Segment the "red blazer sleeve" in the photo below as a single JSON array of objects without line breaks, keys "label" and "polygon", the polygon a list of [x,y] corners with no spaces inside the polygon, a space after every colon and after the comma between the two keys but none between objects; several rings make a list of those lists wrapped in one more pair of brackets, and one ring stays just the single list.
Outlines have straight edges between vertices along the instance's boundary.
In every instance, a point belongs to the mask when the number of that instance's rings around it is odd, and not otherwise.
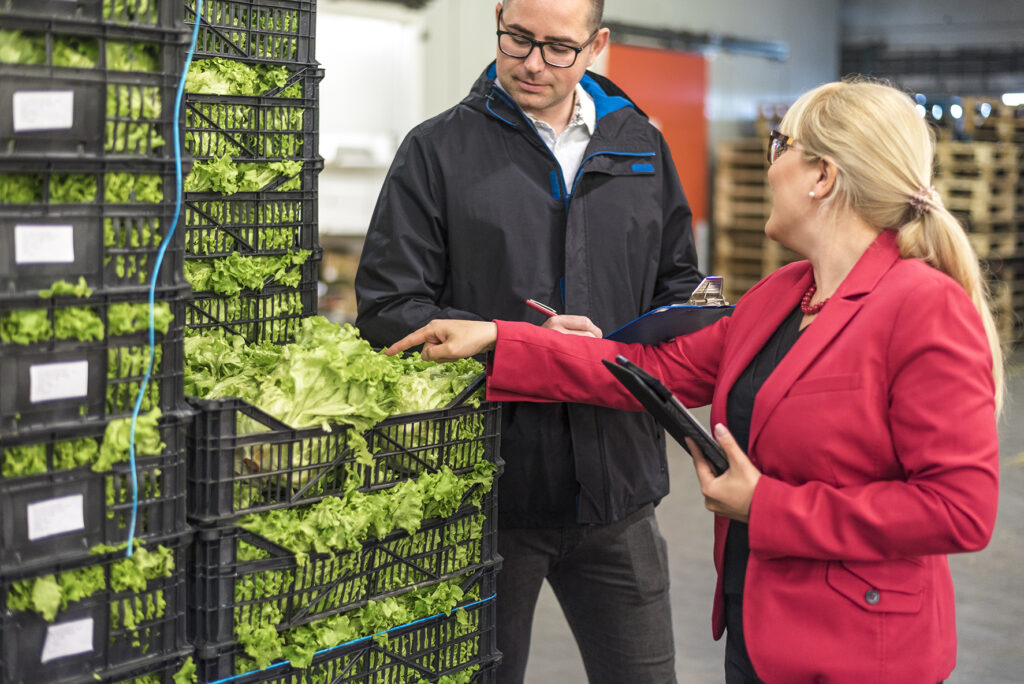
[{"label": "red blazer sleeve", "polygon": [[[755,491],[750,516],[750,542],[752,553],[762,558],[794,557],[847,560],[872,560],[978,550],[986,545],[992,533],[997,509],[998,479],[998,442],[993,395],[992,360],[980,320],[970,300],[958,286],[936,287],[929,283],[904,300],[892,330],[872,343],[884,344],[888,405],[886,415],[876,417],[881,425],[888,423],[893,451],[904,476],[839,488],[817,480],[795,485],[773,477],[762,477]],[[849,416],[868,425],[871,417]],[[880,455],[863,454],[866,460]]]},{"label": "red blazer sleeve", "polygon": [[664,382],[687,406],[700,406],[711,402],[722,344],[730,319],[724,318],[709,327],[657,346],[631,345],[595,338],[566,334],[526,323],[497,321],[498,330],[496,346],[488,371],[487,398],[493,401],[536,401],[585,403],[620,409],[639,411],[643,408],[600,362],[622,354]]}]

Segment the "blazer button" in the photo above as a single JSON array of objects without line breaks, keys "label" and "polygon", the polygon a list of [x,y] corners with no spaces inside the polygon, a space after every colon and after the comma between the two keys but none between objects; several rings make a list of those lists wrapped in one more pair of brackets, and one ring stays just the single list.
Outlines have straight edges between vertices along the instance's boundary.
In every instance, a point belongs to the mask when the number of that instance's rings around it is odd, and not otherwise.
[{"label": "blazer button", "polygon": [[867,604],[871,605],[875,605],[879,603],[880,599],[880,593],[875,589],[871,589],[866,592],[864,597]]}]

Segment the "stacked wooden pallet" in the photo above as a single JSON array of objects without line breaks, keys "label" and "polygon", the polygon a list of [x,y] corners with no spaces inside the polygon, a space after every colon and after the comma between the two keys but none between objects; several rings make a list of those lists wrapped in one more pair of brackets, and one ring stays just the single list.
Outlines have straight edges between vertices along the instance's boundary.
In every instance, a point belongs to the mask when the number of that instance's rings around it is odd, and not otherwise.
[{"label": "stacked wooden pallet", "polygon": [[765,236],[764,227],[771,210],[771,199],[767,178],[766,137],[721,142],[716,149],[717,166],[715,175],[714,192],[715,249],[714,272],[724,278],[724,291],[727,301],[734,302],[755,283],[778,267],[800,257]]},{"label": "stacked wooden pallet", "polygon": [[999,99],[979,97],[963,98],[964,120],[964,135],[973,141],[996,141],[1019,144],[1024,144],[1024,107],[1004,105]]},{"label": "stacked wooden pallet", "polygon": [[941,141],[936,144],[936,169],[934,183],[945,204],[962,222],[978,255],[983,258],[1008,257],[1016,253],[1019,233],[1017,200],[1017,192],[1020,178],[1019,151],[1017,146],[1000,142],[975,142]]}]

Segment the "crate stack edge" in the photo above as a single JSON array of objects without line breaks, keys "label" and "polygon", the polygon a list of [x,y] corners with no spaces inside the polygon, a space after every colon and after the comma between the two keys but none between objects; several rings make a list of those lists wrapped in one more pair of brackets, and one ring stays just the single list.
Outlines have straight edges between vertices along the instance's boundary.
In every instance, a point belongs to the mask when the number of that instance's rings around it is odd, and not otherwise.
[{"label": "crate stack edge", "polygon": [[[0,10],[6,61],[0,63],[0,382],[5,390],[0,396],[0,683],[41,682],[64,684],[120,680],[180,667],[191,651],[185,632],[185,557],[190,538],[185,513],[185,438],[191,412],[183,396],[183,331],[188,288],[183,276],[181,236],[169,242],[153,296],[156,312],[155,367],[141,406],[135,472],[129,467],[128,437],[132,412],[148,361],[148,285],[164,235],[173,220],[175,190],[173,136],[174,93],[182,63],[185,32],[175,3],[11,0]],[[129,586],[123,582],[128,565],[159,556],[163,564]],[[134,561],[123,550],[135,517]]]}]

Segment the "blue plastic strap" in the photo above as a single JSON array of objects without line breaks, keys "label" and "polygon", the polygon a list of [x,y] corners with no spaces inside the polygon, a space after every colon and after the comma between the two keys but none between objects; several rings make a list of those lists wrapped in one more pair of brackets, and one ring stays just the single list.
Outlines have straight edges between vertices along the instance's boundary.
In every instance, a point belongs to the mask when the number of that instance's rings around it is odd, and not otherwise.
[{"label": "blue plastic strap", "polygon": [[190,43],[178,86],[173,113],[173,139],[175,170],[175,210],[169,230],[162,240],[153,266],[148,295],[149,314],[148,329],[149,357],[146,370],[140,386],[131,417],[129,455],[129,463],[131,471],[132,497],[132,505],[126,555],[131,558],[137,522],[138,502],[138,478],[136,469],[135,441],[137,420],[155,362],[155,330],[154,313],[156,285],[165,253],[176,229],[181,209],[183,188],[179,117],[186,79],[194,53],[202,14],[202,0],[196,0],[195,19]]},{"label": "blue plastic strap", "polygon": [[[316,651],[313,656],[325,654],[351,645],[369,640],[379,636],[386,635],[394,631],[403,629],[451,614],[452,613],[439,613],[434,615],[420,619],[382,631],[372,635],[362,637],[328,648]],[[288,660],[272,664],[261,670],[255,670],[210,682],[206,684],[225,684],[248,676],[256,672],[263,672],[290,665]],[[479,605],[495,599],[497,594],[492,594],[491,596],[460,607],[464,609]],[[459,609],[455,608],[452,612]]]}]

